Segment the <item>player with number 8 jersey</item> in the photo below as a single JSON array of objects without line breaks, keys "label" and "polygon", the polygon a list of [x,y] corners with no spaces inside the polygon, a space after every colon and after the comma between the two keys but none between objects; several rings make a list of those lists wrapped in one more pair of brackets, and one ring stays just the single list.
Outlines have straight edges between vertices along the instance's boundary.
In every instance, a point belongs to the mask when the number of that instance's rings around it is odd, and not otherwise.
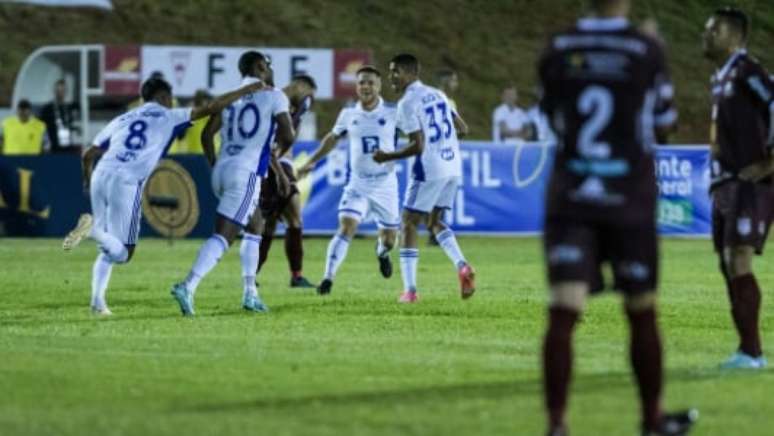
[{"label": "player with number 8 jersey", "polygon": [[[66,251],[75,248],[86,235],[97,241],[101,252],[94,266],[92,286],[92,311],[98,315],[111,315],[104,298],[113,264],[123,264],[131,259],[140,232],[142,194],[144,183],[176,137],[189,127],[191,121],[214,114],[241,96],[259,90],[264,85],[252,84],[218,97],[207,105],[199,108],[172,109],[172,87],[162,79],[152,78],[143,83],[141,93],[145,104],[114,119],[96,136],[93,146],[83,156],[84,186],[89,188],[93,215],[85,214],[80,217],[77,227],[67,235],[62,246]],[[101,159],[92,173],[93,164],[101,154]]]}]

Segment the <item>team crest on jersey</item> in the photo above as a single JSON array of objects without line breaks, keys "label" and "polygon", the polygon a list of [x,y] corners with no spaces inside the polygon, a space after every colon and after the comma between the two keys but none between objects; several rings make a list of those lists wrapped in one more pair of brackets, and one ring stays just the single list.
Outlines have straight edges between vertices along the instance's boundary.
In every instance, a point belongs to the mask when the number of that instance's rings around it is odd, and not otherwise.
[{"label": "team crest on jersey", "polygon": [[742,236],[746,236],[750,234],[752,230],[752,223],[751,218],[747,217],[737,219],[737,228],[738,234]]},{"label": "team crest on jersey", "polygon": [[384,126],[386,124],[386,120],[384,118],[380,118],[378,121],[378,122],[380,126]]},{"label": "team crest on jersey", "polygon": [[729,81],[725,85],[723,89],[723,93],[724,97],[732,97],[734,94],[734,87],[733,82]]},{"label": "team crest on jersey", "polygon": [[229,156],[233,156],[238,154],[243,150],[244,146],[235,144],[231,144],[226,148],[226,152]]}]

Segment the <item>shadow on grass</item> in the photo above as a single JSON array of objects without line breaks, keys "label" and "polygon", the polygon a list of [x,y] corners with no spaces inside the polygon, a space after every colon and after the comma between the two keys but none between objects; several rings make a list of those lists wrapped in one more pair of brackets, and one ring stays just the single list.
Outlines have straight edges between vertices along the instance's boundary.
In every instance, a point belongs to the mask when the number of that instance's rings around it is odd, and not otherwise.
[{"label": "shadow on grass", "polygon": [[[542,381],[538,378],[529,380],[419,387],[391,390],[380,390],[369,392],[323,393],[297,397],[277,398],[258,398],[254,400],[239,402],[194,405],[190,407],[172,409],[172,413],[212,413],[257,410],[269,408],[274,409],[294,409],[318,406],[353,406],[367,404],[385,406],[391,403],[407,403],[437,401],[447,402],[455,398],[464,401],[472,399],[503,399],[529,396],[534,397],[542,395]],[[572,388],[574,392],[595,393],[627,389],[632,386],[632,376],[628,371],[603,374],[580,374],[575,377]],[[668,371],[667,376],[670,384],[675,384],[716,379],[727,374],[715,369],[700,369],[693,368]]]}]

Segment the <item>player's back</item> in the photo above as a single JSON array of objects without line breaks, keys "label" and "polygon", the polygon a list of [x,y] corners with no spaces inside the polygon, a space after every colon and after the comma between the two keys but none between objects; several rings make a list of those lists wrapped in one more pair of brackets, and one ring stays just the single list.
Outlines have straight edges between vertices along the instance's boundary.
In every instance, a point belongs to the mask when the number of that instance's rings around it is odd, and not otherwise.
[{"label": "player's back", "polygon": [[672,124],[677,116],[671,104],[673,91],[660,44],[636,30],[624,19],[582,19],[574,29],[553,36],[540,64],[540,73],[544,94],[541,104],[558,136],[558,148],[548,194],[548,215],[562,215],[594,219],[598,218],[625,221],[653,220],[657,192],[651,146],[655,144],[655,128]]},{"label": "player's back", "polygon": [[[222,113],[221,142],[220,155],[216,165],[233,165],[255,173],[264,178],[268,169],[271,148],[276,129],[275,115],[284,112],[288,112],[288,99],[282,91],[274,88],[267,88],[244,96],[224,109]],[[242,85],[246,85],[250,81],[246,78]]]},{"label": "player's back", "polygon": [[425,85],[418,80],[407,87],[403,96],[398,104],[398,127],[406,133],[411,133],[416,130],[421,129],[424,135],[424,149],[421,156],[416,158],[413,169],[413,176],[418,180],[430,180],[448,177],[460,177],[462,172],[458,138],[453,119],[454,115],[450,103],[443,92],[433,87]]},{"label": "player's back", "polygon": [[108,149],[98,164],[99,169],[115,171],[124,178],[138,181],[146,179],[154,169],[158,161],[164,154],[171,144],[175,137],[182,133],[190,124],[191,109],[170,109],[154,102],[149,102],[116,118],[96,136],[95,142],[98,146]]}]

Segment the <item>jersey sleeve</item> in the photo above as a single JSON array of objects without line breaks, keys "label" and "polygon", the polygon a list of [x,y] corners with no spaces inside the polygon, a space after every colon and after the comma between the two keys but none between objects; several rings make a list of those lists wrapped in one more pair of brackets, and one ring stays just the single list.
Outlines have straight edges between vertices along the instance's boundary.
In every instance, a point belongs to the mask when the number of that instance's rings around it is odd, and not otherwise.
[{"label": "jersey sleeve", "polygon": [[276,91],[276,96],[274,100],[274,105],[272,109],[272,115],[276,116],[280,114],[289,112],[289,100],[285,93],[281,91]]},{"label": "jersey sleeve", "polygon": [[654,107],[654,122],[657,127],[662,128],[667,128],[674,125],[677,121],[678,117],[678,113],[674,103],[674,88],[665,56],[660,46],[656,46],[655,70],[653,87],[656,97],[656,101]]},{"label": "jersey sleeve", "polygon": [[342,109],[339,114],[333,127],[331,131],[335,135],[339,137],[347,135],[348,113],[349,111],[346,109]]},{"label": "jersey sleeve", "polygon": [[407,135],[419,131],[421,127],[419,119],[414,108],[413,102],[410,100],[403,100],[399,102],[397,110],[397,121],[396,119],[397,128]]},{"label": "jersey sleeve", "polygon": [[95,137],[92,142],[93,146],[106,150],[110,147],[110,139],[114,134],[117,128],[118,124],[118,118],[114,118],[111,122],[100,131]]},{"label": "jersey sleeve", "polygon": [[767,143],[770,147],[774,147],[774,82],[772,78],[760,64],[754,63],[748,67],[744,80],[745,84],[753,96],[757,103],[761,105],[765,114],[765,118],[768,120],[769,131]]}]

